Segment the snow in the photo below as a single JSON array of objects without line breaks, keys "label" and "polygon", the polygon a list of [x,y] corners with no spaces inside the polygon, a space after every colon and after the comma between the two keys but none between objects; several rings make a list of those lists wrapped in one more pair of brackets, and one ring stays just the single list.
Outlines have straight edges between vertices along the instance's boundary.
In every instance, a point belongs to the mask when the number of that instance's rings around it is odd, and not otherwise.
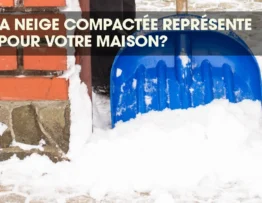
[{"label": "snow", "polygon": [[0,135],[1,137],[6,130],[7,130],[8,126],[5,124],[0,122]]},{"label": "snow", "polygon": [[28,150],[29,151],[33,149],[39,149],[40,151],[44,151],[43,145],[44,145],[46,144],[44,140],[42,138],[39,143],[39,145],[30,145],[22,143],[21,143],[14,141],[12,142],[11,146],[14,147],[18,147],[24,150]]},{"label": "snow", "polygon": [[107,129],[111,128],[111,118],[110,105],[110,101],[107,96],[96,94],[93,92],[92,96],[93,98],[93,123],[94,127],[102,129]]},{"label": "snow", "polygon": [[[71,110],[70,115],[71,124],[70,129],[70,138],[69,151],[67,155],[70,158],[77,156],[81,153],[83,146],[87,143],[90,138],[92,134],[92,127],[93,123],[92,118],[92,106],[90,98],[87,94],[88,90],[86,85],[81,82],[79,75],[81,70],[81,66],[75,64],[75,56],[74,58],[75,49],[67,47],[67,51],[68,55],[67,59],[67,63],[68,69],[59,77],[69,80],[69,94],[70,106]],[[75,12],[74,17],[79,19],[81,16],[81,12],[76,12],[81,10],[80,5],[78,1],[72,0],[66,0],[66,7],[60,10],[70,17],[72,17],[69,12]],[[74,30],[70,31],[67,31],[67,35],[71,35],[76,31]]]},{"label": "snow", "polygon": [[175,203],[174,199],[171,194],[170,194],[166,192],[158,193],[155,192],[152,194],[156,195],[155,203],[164,203],[162,202],[167,203]]},{"label": "snow", "polygon": [[120,77],[122,73],[122,70],[118,68],[116,72],[116,77]]},{"label": "snow", "polygon": [[70,102],[71,111],[70,142],[68,156],[70,159],[74,156],[78,156],[79,153],[81,153],[82,149],[89,139],[92,134],[92,106],[91,101],[87,93],[88,91],[86,86],[83,82],[82,84],[79,76],[81,68],[79,65],[74,65],[75,73],[70,76],[69,96]]},{"label": "snow", "polygon": [[145,102],[146,106],[148,106],[152,104],[152,97],[147,95],[145,97]]},{"label": "snow", "polygon": [[[98,200],[108,199],[120,202],[153,202],[157,203],[190,202],[261,202],[262,189],[262,130],[261,103],[257,101],[245,101],[235,104],[230,103],[226,100],[216,100],[205,106],[184,110],[176,110],[172,111],[167,109],[162,112],[152,112],[137,116],[137,118],[125,123],[119,122],[114,129],[110,129],[110,102],[105,96],[93,94],[93,113],[90,99],[87,94],[87,88],[79,79],[80,66],[74,65],[76,59],[72,56],[68,56],[68,69],[62,76],[70,81],[69,94],[71,109],[70,149],[67,155],[71,160],[54,164],[48,157],[34,154],[22,161],[15,156],[8,160],[0,163],[0,185],[15,185],[14,192],[26,194],[27,202],[33,197],[48,198],[64,203],[67,197],[82,195],[89,195]],[[79,10],[79,4],[72,0],[67,0],[67,6],[66,11]],[[20,143],[12,143],[24,149],[32,149]],[[133,89],[137,87],[137,81],[133,81]],[[145,98],[150,105],[150,98]],[[45,144],[41,142],[38,147]],[[258,57],[260,64],[262,60]]]},{"label": "snow", "polygon": [[74,12],[81,11],[81,10],[80,6],[79,1],[73,0],[66,0],[66,4],[67,6],[61,9],[60,10],[64,12],[69,12],[73,11]]},{"label": "snow", "polygon": [[135,79],[133,79],[132,85],[133,89],[136,89],[137,85],[137,80]]},{"label": "snow", "polygon": [[69,80],[69,90],[70,110],[71,108],[70,115],[71,124],[70,129],[70,138],[69,151],[67,155],[70,158],[72,158],[80,153],[83,147],[89,140],[92,134],[92,123],[93,125],[92,116],[92,106],[90,98],[87,94],[88,90],[86,85],[81,82],[79,75],[81,70],[81,66],[75,64],[75,56],[68,56],[67,60],[68,68],[60,77]]},{"label": "snow", "polygon": [[[258,63],[260,68],[261,77],[262,79],[262,56],[255,56],[256,59]],[[261,45],[262,47],[262,44]]]},{"label": "snow", "polygon": [[[69,162],[52,163],[46,156],[33,155],[22,161],[14,157],[7,161],[0,163],[0,178],[2,183],[21,185],[35,195],[48,196],[60,198],[62,194],[54,192],[66,187],[68,194],[89,194],[97,200],[102,200],[106,195],[132,199],[136,193],[147,193],[157,202],[171,202],[179,199],[188,202],[192,202],[196,199],[211,200],[219,199],[223,202],[231,202],[239,198],[248,199],[261,195],[262,179],[261,173],[262,167],[262,136],[261,103],[247,100],[237,104],[230,103],[226,100],[216,100],[210,104],[186,110],[167,110],[140,115],[135,119],[125,123],[118,123],[115,129],[105,129],[95,128],[89,142],[82,140],[83,134],[79,128],[77,133],[82,133],[80,137],[75,137],[69,149],[82,151]],[[83,91],[81,84],[75,83],[76,92]],[[76,141],[81,150],[76,149]]]},{"label": "snow", "polygon": [[191,63],[191,59],[186,55],[182,55],[186,53],[180,53],[183,54],[178,57],[180,60],[183,67],[185,68]]}]

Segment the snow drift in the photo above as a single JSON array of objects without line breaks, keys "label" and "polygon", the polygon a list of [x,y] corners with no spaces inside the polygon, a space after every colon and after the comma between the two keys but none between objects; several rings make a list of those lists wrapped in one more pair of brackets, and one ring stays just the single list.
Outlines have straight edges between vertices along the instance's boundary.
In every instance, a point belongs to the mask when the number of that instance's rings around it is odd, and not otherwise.
[{"label": "snow drift", "polygon": [[[45,196],[59,196],[58,191],[66,187],[69,193],[81,193],[88,194],[97,199],[103,199],[107,195],[131,198],[136,194],[150,194],[158,203],[165,199],[183,199],[190,202],[195,199],[214,200],[218,198],[222,201],[231,202],[240,198],[245,199],[261,195],[262,181],[262,131],[261,102],[246,101],[236,104],[230,103],[226,100],[216,100],[210,104],[186,110],[166,110],[162,112],[151,112],[147,114],[141,115],[127,123],[118,123],[115,129],[104,130],[96,129],[89,142],[84,145],[80,153],[73,158],[71,162],[52,163],[48,158],[37,155],[33,155],[21,161],[14,157],[10,160],[0,163],[0,183],[20,185],[34,195]],[[226,196],[220,195],[222,191],[226,191]]]}]

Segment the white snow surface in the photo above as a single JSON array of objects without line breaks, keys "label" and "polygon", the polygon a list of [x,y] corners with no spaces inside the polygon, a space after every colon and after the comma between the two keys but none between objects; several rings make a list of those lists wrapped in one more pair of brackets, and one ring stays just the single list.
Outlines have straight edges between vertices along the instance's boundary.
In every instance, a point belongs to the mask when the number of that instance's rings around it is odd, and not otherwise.
[{"label": "white snow surface", "polygon": [[[70,111],[71,109],[70,116],[71,123],[70,130],[70,138],[69,151],[67,155],[71,160],[74,156],[78,156],[81,153],[84,146],[89,140],[92,134],[92,127],[93,123],[92,118],[92,106],[91,101],[87,93],[88,91],[87,86],[81,82],[79,75],[81,70],[81,66],[75,64],[76,60],[74,56],[75,50],[76,49],[67,47],[67,54],[68,52],[67,61],[67,70],[59,77],[69,80],[69,89]],[[66,6],[60,10],[70,17],[69,12],[73,12],[77,13],[73,16],[77,19],[81,18],[81,10],[80,6],[79,1],[75,0],[66,0]],[[76,30],[70,30],[72,31],[67,31],[67,35],[72,35]]]},{"label": "white snow surface", "polygon": [[[66,197],[87,194],[98,200],[109,198],[123,202],[133,202],[138,197],[142,197],[141,202],[169,203],[178,202],[249,202],[261,202],[262,192],[262,130],[261,103],[247,100],[237,104],[230,103],[226,100],[215,100],[210,104],[186,110],[167,110],[140,115],[135,119],[125,123],[118,123],[114,129],[110,129],[110,111],[108,99],[100,95],[93,95],[93,118],[94,130],[92,134],[92,111],[91,102],[87,94],[87,88],[79,79],[80,67],[74,65],[75,57],[68,57],[68,70],[61,76],[70,80],[69,95],[71,106],[71,126],[70,149],[67,155],[71,160],[57,163],[50,161],[48,157],[34,154],[22,161],[14,156],[10,159],[0,163],[0,185],[15,185],[17,192],[23,192],[32,196],[54,198],[64,203]],[[63,9],[67,11],[79,11],[79,4],[73,0],[67,0],[68,7]],[[257,61],[262,61],[260,56]],[[27,198],[28,203],[31,198]],[[216,0],[220,2],[225,0]]]},{"label": "white snow surface", "polygon": [[[60,197],[58,191],[64,188],[70,193],[90,194],[94,198],[100,200],[108,196],[115,196],[133,199],[134,195],[143,193],[150,194],[155,202],[170,202],[181,199],[185,202],[192,202],[197,199],[201,200],[214,200],[218,199],[224,202],[232,202],[240,199],[247,200],[262,195],[262,134],[261,103],[247,100],[237,104],[230,103],[226,100],[215,100],[211,104],[186,110],[167,110],[140,115],[135,119],[125,123],[118,123],[115,129],[105,129],[95,128],[91,138],[88,143],[83,140],[81,152],[72,158],[71,162],[52,163],[47,157],[34,154],[22,161],[14,157],[7,161],[0,163],[0,176],[1,184],[13,184],[21,186],[34,195],[41,196]],[[82,85],[76,86],[78,91]],[[73,138],[81,140],[81,136]],[[78,132],[83,133],[80,128]]]},{"label": "white snow surface", "polygon": [[24,150],[28,150],[29,151],[33,149],[39,149],[40,151],[44,151],[43,145],[44,145],[46,144],[44,140],[42,140],[44,139],[40,140],[39,145],[30,145],[22,143],[21,143],[14,141],[12,142],[11,146],[14,147],[18,147]]},{"label": "white snow surface", "polygon": [[[92,134],[92,105],[89,97],[87,93],[88,91],[86,86],[83,82],[82,84],[79,76],[81,68],[79,65],[72,65],[71,69],[74,69],[75,71],[70,77],[69,95],[71,112],[70,111],[71,116],[70,137],[69,151],[67,155],[70,158],[77,156],[81,153],[84,146],[89,140]],[[72,71],[69,69],[70,73]]]},{"label": "white snow surface", "polygon": [[0,122],[0,135],[1,137],[6,130],[7,130],[8,126],[5,124]]},{"label": "white snow surface", "polygon": [[179,57],[180,61],[181,59],[182,66],[186,68],[191,61],[192,60],[188,57],[190,56],[185,55],[181,55],[183,54],[185,53],[181,53],[181,54]]},{"label": "white snow surface", "polygon": [[120,77],[122,73],[122,70],[118,68],[116,73],[116,77]]}]

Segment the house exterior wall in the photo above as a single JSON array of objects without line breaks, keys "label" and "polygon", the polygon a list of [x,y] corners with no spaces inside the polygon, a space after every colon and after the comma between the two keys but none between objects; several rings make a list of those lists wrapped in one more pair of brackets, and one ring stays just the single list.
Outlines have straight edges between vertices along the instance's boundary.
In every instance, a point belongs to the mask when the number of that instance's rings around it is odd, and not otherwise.
[{"label": "house exterior wall", "polygon": [[[62,73],[62,71],[67,69],[67,54],[66,49],[60,48],[51,48],[42,46],[38,48],[4,47],[0,47],[0,79],[0,122],[7,125],[8,129],[0,137],[0,161],[8,159],[15,154],[22,159],[26,156],[35,152],[49,156],[54,161],[58,161],[63,160],[69,148],[70,128],[70,105],[68,97],[68,81],[63,78],[58,78]],[[50,18],[55,18],[60,15],[58,8],[66,6],[65,0],[26,0],[22,1],[6,0],[0,0],[1,14],[10,13],[15,16],[16,13],[23,14],[25,18],[32,16],[32,10],[34,16],[49,15]],[[63,34],[67,33],[63,30],[59,31]],[[60,53],[56,55],[50,55],[50,53]]]}]

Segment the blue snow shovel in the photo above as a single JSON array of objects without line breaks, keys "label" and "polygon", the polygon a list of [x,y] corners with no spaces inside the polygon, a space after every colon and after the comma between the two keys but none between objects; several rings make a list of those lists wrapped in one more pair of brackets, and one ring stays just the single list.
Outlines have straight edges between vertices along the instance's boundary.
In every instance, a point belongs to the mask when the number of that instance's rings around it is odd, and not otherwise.
[{"label": "blue snow shovel", "polygon": [[[111,96],[111,108],[112,126],[114,127],[119,120],[124,122],[136,117],[136,115],[146,113],[152,110],[161,111],[166,108],[173,109],[184,109],[210,103],[214,99],[219,99],[224,98],[234,103],[239,102],[245,99],[256,100],[261,100],[261,81],[260,70],[257,61],[248,47],[234,32],[204,31],[160,31],[143,33],[145,35],[165,35],[169,38],[164,47],[150,48],[133,47],[121,49],[114,61],[111,71]],[[193,17],[188,14],[181,17]],[[142,35],[139,32],[134,35]]]}]

